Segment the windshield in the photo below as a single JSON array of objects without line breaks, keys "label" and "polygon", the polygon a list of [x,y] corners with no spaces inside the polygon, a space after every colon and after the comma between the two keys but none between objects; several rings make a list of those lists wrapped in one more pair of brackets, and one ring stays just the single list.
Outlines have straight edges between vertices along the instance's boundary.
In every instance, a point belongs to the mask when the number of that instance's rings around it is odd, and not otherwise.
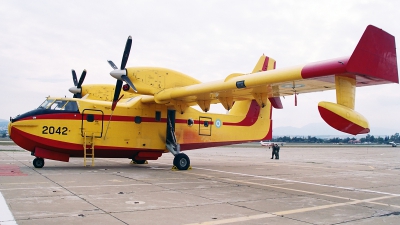
[{"label": "windshield", "polygon": [[41,108],[46,109],[50,106],[53,101],[54,103],[54,99],[47,99],[37,108]]},{"label": "windshield", "polygon": [[53,110],[63,110],[64,106],[67,102],[68,101],[62,100],[58,100],[54,101],[52,105],[49,107]]},{"label": "windshield", "polygon": [[58,110],[74,111],[78,111],[78,107],[76,102],[75,101],[63,100],[47,99],[37,108],[41,109]]},{"label": "windshield", "polygon": [[67,104],[64,105],[64,110],[71,111],[79,111],[78,108],[78,106],[76,102],[74,101],[68,101]]}]

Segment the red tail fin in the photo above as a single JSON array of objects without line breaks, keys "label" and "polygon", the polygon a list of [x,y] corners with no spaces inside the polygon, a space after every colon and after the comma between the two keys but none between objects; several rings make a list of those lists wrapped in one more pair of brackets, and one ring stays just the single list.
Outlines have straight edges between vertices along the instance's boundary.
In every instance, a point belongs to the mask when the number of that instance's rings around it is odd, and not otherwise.
[{"label": "red tail fin", "polygon": [[347,71],[388,81],[395,83],[399,83],[396,52],[395,42],[395,38],[391,35],[383,30],[371,25],[369,25],[366,29],[358,44],[348,62],[346,67]]}]

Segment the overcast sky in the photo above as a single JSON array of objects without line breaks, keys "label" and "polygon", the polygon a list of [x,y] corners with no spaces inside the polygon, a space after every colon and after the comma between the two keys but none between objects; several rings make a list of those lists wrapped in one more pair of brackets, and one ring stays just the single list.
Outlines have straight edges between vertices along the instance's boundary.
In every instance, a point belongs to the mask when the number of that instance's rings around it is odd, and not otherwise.
[{"label": "overcast sky", "polygon": [[[261,54],[265,54],[275,59],[279,68],[350,55],[368,24],[372,24],[400,38],[400,1],[386,0],[287,1],[280,0],[244,1],[229,0],[225,1],[116,1],[39,1],[1,0],[0,15],[0,86],[2,92],[0,118],[6,119],[37,107],[48,96],[73,96],[67,90],[74,85],[71,76],[71,69],[75,69],[79,76],[83,69],[89,71],[84,84],[97,83],[115,84],[115,79],[109,75],[111,69],[106,60],[111,59],[119,66],[127,36],[132,35],[133,41],[131,53],[127,66],[149,66],[164,67],[179,71],[203,81],[223,79],[230,74],[236,72],[250,73]],[[369,120],[372,132],[375,127],[400,128],[400,86],[396,84],[357,88],[356,99],[356,110],[362,114]],[[298,106],[294,107],[294,97],[286,97],[283,101],[284,109],[273,111],[274,127],[289,126],[299,127],[312,123],[318,123],[323,121],[319,115],[317,105],[321,101],[335,101],[335,91],[298,95]],[[212,107],[216,112],[222,107]]]}]

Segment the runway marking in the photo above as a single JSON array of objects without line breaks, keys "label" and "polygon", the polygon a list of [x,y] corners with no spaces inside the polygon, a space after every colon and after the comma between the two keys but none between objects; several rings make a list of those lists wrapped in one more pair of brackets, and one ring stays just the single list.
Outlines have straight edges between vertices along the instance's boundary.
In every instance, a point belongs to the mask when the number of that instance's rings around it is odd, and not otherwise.
[{"label": "runway marking", "polygon": [[205,168],[193,167],[195,169],[204,170],[209,171],[222,173],[236,175],[248,177],[260,178],[262,179],[275,180],[287,182],[298,183],[311,185],[324,187],[328,187],[340,189],[353,191],[357,191],[371,193],[386,195],[397,196],[395,197],[400,197],[400,194],[389,193],[387,192],[375,191],[366,189],[362,189],[350,187],[337,186],[333,185],[321,184],[309,182],[292,180],[287,179],[270,177],[266,176],[254,175],[241,173],[225,171],[210,169]]},{"label": "runway marking", "polygon": [[266,213],[254,215],[241,217],[225,219],[209,221],[197,223],[185,224],[188,225],[214,225],[232,223],[237,222],[241,222],[259,219],[266,218],[281,216],[293,214],[306,212],[337,207],[349,205],[353,205],[361,203],[370,202],[389,198],[393,198],[393,196],[382,196],[384,197],[380,197],[362,200],[356,200],[348,202],[342,203],[331,204],[319,206],[310,207],[306,208],[302,208],[291,210],[282,211],[269,213]]},{"label": "runway marking", "polygon": [[[125,184],[105,185],[97,185],[77,186],[67,186],[61,187],[57,186],[45,187],[36,187],[16,188],[0,188],[0,191],[20,190],[25,190],[44,189],[54,189],[73,188],[83,188],[110,187],[120,187],[137,186],[141,186],[160,185],[167,185],[193,183],[200,183],[204,184],[204,181],[197,181],[195,182],[187,182],[167,183],[162,183],[146,184],[148,183],[142,184]],[[212,182],[214,181],[209,181]]]},{"label": "runway marking", "polygon": [[[278,178],[265,176],[248,174],[233,172],[218,170],[204,168],[196,167],[191,167],[194,169],[204,170],[209,171],[228,174],[237,175],[241,176],[258,178],[262,179],[275,180],[287,182],[298,183],[311,185],[324,187],[328,187],[340,189],[353,191],[357,191],[371,193],[386,195],[397,196],[395,197],[400,197],[400,194],[397,194],[385,192],[376,191],[365,189],[360,189],[351,187],[337,186],[333,185],[321,184],[309,182],[292,180],[288,179]],[[152,163],[168,165],[164,163],[154,162]],[[196,173],[192,173],[190,174],[194,174]]]},{"label": "runway marking", "polygon": [[10,210],[9,209],[7,204],[3,196],[0,191],[0,224],[3,225],[17,225],[17,224]]},{"label": "runway marking", "polygon": [[[267,179],[278,180],[291,183],[299,183],[312,185],[342,189],[354,191],[359,191],[363,192],[381,194],[388,195],[392,197],[400,197],[400,194],[396,194],[383,192],[375,191],[364,189],[358,189],[354,188],[329,185],[320,184],[307,182],[297,181],[285,179],[269,177],[264,176],[254,175],[239,173],[224,171],[210,169],[194,167],[192,168],[197,169],[212,171],[216,172],[232,174],[244,176],[259,178],[259,180],[263,180]],[[233,181],[233,182],[244,183],[248,184],[268,187],[304,193],[309,194],[317,195],[342,199],[358,201],[359,200],[355,199],[333,195],[326,194],[295,189],[283,187],[279,184],[270,185],[251,182],[247,181],[230,179],[228,178],[220,178],[218,179]],[[400,206],[396,205],[391,205],[383,203],[375,202],[370,202],[373,204],[388,206],[396,208],[400,208]],[[191,172],[185,172],[190,174],[212,178],[218,178],[210,175],[198,174]],[[165,164],[161,163],[155,162],[159,164]]]},{"label": "runway marking", "polygon": [[78,186],[64,186],[60,187],[60,186],[47,187],[43,187],[25,188],[8,188],[0,189],[0,191],[9,190],[24,190],[39,189],[37,188],[44,189],[56,189],[73,188],[87,188],[104,187],[115,187],[132,186],[148,186],[153,184],[123,184],[117,185],[117,184],[115,185],[96,185]]},{"label": "runway marking", "polygon": [[[203,170],[230,174],[251,177],[261,180],[269,179],[272,180],[278,180],[283,181],[289,183],[298,183],[312,185],[325,187],[329,187],[341,189],[353,191],[357,191],[371,193],[381,194],[388,195],[394,197],[400,197],[400,194],[396,194],[376,191],[364,189],[360,189],[348,187],[344,187],[331,185],[327,185],[308,182],[298,181],[286,179],[278,178],[263,176],[247,174],[232,172],[217,170],[202,168],[196,167],[192,168],[197,169]],[[310,194],[319,195],[323,196],[336,198],[349,200],[360,201],[360,200],[344,197],[313,192],[305,191],[297,189],[286,188],[284,187],[278,187],[285,184],[279,184],[269,185],[251,182],[236,180],[231,179],[231,181],[237,182],[241,182],[241,183],[245,182],[248,184],[263,186],[274,188],[282,189]],[[376,202],[370,202],[374,204],[393,207],[400,208],[400,206]],[[192,172],[183,171],[190,174],[212,178],[217,178],[214,176],[201,174],[197,174]],[[170,164],[158,162],[154,162],[152,163],[164,165],[168,165]],[[122,162],[114,160],[106,160],[111,161],[122,163]],[[229,179],[227,178],[218,178],[221,179]]]},{"label": "runway marking", "polygon": [[[197,167],[192,167],[195,169],[210,171],[235,175],[250,177],[258,178],[262,180],[268,179],[271,180],[277,180],[292,183],[298,183],[311,185],[324,187],[328,187],[340,189],[353,191],[357,191],[371,193],[400,197],[400,194],[396,194],[392,193],[376,191],[365,189],[360,189],[351,187],[347,187],[331,185],[321,184],[309,182],[299,181],[280,178],[269,177],[265,176],[247,174],[234,172],[210,169]],[[289,189],[293,191],[298,191],[320,195],[324,195],[326,194],[322,194],[313,192],[309,192],[296,189]],[[325,195],[328,196],[338,198],[349,199],[351,198],[348,198],[331,195]],[[168,165],[170,164],[158,162],[152,162],[152,163],[164,165]],[[116,162],[121,163],[123,163],[119,161],[106,159],[103,159],[103,160]],[[277,188],[279,188],[273,185],[268,185],[271,187]],[[190,172],[186,172],[191,174],[198,175],[198,174]],[[258,185],[262,185],[258,183],[253,183],[251,184]]]},{"label": "runway marking", "polygon": [[262,186],[268,187],[285,190],[292,191],[301,192],[307,194],[319,195],[323,196],[336,198],[350,200],[355,200],[357,199],[352,199],[347,197],[343,197],[334,195],[324,194],[315,192],[300,190],[298,189],[288,188],[272,185],[263,184],[251,182],[237,180],[226,178],[219,178],[221,179],[236,182],[247,184]]},{"label": "runway marking", "polygon": [[185,224],[188,225],[212,225],[225,224],[237,222],[242,222],[252,220],[261,219],[266,218],[277,217],[277,215],[269,214],[270,213],[266,213],[264,214],[260,214],[242,217],[233,218],[227,219],[218,220],[202,222],[201,223],[197,223]]},{"label": "runway marking", "polygon": [[27,176],[27,174],[23,173],[20,169],[20,167],[16,165],[4,165],[0,164],[0,176]]},{"label": "runway marking", "polygon": [[29,182],[25,183],[3,183],[0,185],[16,185],[27,184],[31,185],[34,184],[38,184],[51,183],[49,182]]},{"label": "runway marking", "polygon": [[[323,196],[336,198],[348,200],[355,200],[357,199],[352,199],[347,197],[343,197],[334,195],[324,194],[315,192],[307,191],[296,189],[288,188],[279,186],[264,184],[251,182],[247,181],[231,179],[227,178],[218,178],[220,179],[228,181],[246,184],[255,185],[266,187],[268,187],[285,190],[291,191],[300,192],[307,194],[319,195]],[[213,177],[214,176],[205,175],[201,175],[193,173],[189,173],[191,174],[201,176]]]}]

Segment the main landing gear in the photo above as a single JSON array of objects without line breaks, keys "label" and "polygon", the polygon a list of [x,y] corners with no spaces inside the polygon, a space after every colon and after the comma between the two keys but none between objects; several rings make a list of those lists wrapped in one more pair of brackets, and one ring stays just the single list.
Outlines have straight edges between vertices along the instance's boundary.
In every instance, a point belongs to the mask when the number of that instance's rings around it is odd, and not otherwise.
[{"label": "main landing gear", "polygon": [[179,170],[188,170],[190,166],[190,160],[188,156],[186,154],[182,153],[177,153],[179,154],[176,154],[173,161],[173,165]]},{"label": "main landing gear", "polygon": [[36,168],[41,168],[43,167],[45,163],[44,164],[44,160],[45,159],[41,158],[38,157],[34,159],[33,162],[33,166]]},{"label": "main landing gear", "polygon": [[190,162],[189,158],[186,154],[182,153],[180,153],[180,146],[178,142],[177,141],[174,130],[175,128],[175,110],[168,110],[167,118],[166,147],[171,153],[175,156],[173,162],[174,167],[171,169],[176,170],[187,170],[191,168],[190,166]]}]

